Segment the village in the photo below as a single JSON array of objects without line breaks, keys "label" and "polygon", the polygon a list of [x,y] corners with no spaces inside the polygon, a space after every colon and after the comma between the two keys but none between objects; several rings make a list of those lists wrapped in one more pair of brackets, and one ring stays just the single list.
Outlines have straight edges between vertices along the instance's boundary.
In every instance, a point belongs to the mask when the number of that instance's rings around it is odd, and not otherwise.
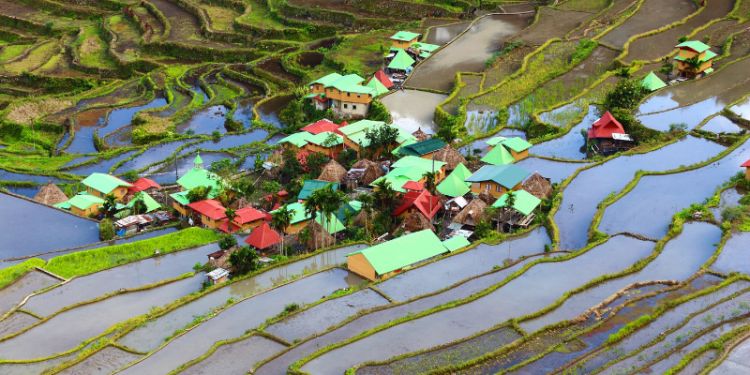
[{"label": "village", "polygon": [[[0,126],[0,220],[5,232],[0,237],[0,374],[199,374],[216,372],[265,374],[524,373],[746,373],[750,320],[750,143],[750,81],[745,76],[750,30],[736,9],[709,23],[713,3],[689,3],[695,15],[645,26],[630,21],[650,10],[657,19],[661,8],[647,0],[619,9],[614,2],[600,9],[582,0],[548,4],[502,4],[482,14],[482,4],[456,18],[431,16],[367,30],[376,12],[348,3],[313,5],[303,13],[287,0],[285,25],[296,30],[266,34],[308,38],[310,19],[325,25],[354,7],[366,17],[337,42],[303,50],[291,64],[282,49],[264,51],[259,65],[232,62],[229,55],[211,55],[215,62],[184,68],[178,79],[168,67],[137,75],[127,90],[102,84],[94,94],[104,97],[136,92],[140,99],[97,102],[93,95],[43,118],[75,118],[45,156],[30,139],[49,130],[39,120],[13,138]],[[191,1],[149,0],[122,8],[125,17],[150,20],[142,34],[183,32],[171,12],[196,13],[198,22],[246,5],[243,1],[199,6]],[[232,32],[203,28],[208,50],[240,50],[237,17]],[[404,3],[437,14],[461,5]],[[177,47],[178,43],[163,36],[138,43]],[[568,31],[553,39],[537,28],[555,26]],[[339,56],[345,46],[344,57],[371,59],[358,66]],[[7,101],[0,112],[5,117],[19,103]],[[0,89],[8,71],[0,62]],[[320,53],[318,62],[306,65],[305,58]]]}]

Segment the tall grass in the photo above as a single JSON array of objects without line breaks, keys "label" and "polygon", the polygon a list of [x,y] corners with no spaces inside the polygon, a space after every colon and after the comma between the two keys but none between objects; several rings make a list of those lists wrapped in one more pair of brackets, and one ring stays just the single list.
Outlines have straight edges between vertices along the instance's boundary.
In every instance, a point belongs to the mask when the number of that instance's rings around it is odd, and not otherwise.
[{"label": "tall grass", "polygon": [[32,258],[23,262],[0,270],[0,290],[22,276],[26,273],[31,269],[35,267],[41,267],[45,264],[44,260],[36,258]]},{"label": "tall grass", "polygon": [[157,250],[162,254],[206,244],[218,240],[220,236],[215,231],[199,228],[189,228],[177,232],[157,237],[135,242],[111,246],[63,255],[51,259],[44,268],[49,271],[67,278],[75,276],[88,274],[153,256]]}]

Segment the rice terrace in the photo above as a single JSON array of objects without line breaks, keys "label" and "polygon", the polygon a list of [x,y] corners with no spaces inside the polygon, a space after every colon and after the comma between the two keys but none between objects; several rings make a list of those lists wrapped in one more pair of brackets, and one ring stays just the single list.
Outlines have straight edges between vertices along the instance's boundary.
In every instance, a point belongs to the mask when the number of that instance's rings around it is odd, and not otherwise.
[{"label": "rice terrace", "polygon": [[279,374],[750,374],[750,0],[0,0],[0,374],[122,375]]}]

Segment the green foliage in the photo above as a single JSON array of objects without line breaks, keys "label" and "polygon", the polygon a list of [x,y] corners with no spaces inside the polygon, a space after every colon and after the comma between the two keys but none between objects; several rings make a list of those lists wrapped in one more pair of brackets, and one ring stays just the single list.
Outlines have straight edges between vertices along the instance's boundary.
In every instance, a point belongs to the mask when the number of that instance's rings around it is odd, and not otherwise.
[{"label": "green foliage", "polygon": [[613,108],[611,111],[612,115],[622,124],[627,133],[634,137],[635,140],[639,142],[647,142],[661,139],[662,135],[660,132],[646,127],[633,115],[631,110],[620,108]]},{"label": "green foliage", "polygon": [[282,155],[283,159],[283,165],[280,171],[280,178],[281,182],[285,184],[289,182],[293,179],[301,175],[302,171],[302,166],[297,158],[296,154],[293,150],[285,149]]},{"label": "green foliage", "polygon": [[594,49],[598,46],[597,42],[590,39],[584,39],[586,38],[580,40],[576,47],[574,52],[571,57],[572,62],[577,62],[582,61],[589,56]]},{"label": "green foliage", "polygon": [[205,186],[198,186],[188,191],[187,195],[187,199],[191,202],[195,202],[207,199],[208,196],[212,188]]},{"label": "green foliage", "polygon": [[308,122],[308,117],[305,112],[311,109],[305,105],[305,101],[303,97],[298,97],[289,102],[289,104],[279,112],[279,118],[284,125],[283,132],[287,134],[291,134],[296,132]]},{"label": "green foliage", "polygon": [[647,95],[647,92],[637,80],[631,79],[621,79],[613,89],[609,92],[607,94],[604,101],[604,106],[608,109],[612,110],[616,108],[631,110],[635,109],[643,98]]},{"label": "green foliage", "polygon": [[134,181],[138,179],[138,173],[134,170],[130,170],[125,172],[120,176],[127,181],[133,182]]},{"label": "green foliage", "polygon": [[388,123],[392,123],[392,118],[390,113],[383,103],[376,99],[371,102],[367,115],[367,119],[375,121],[382,121]]},{"label": "green foliage", "polygon": [[42,267],[45,265],[45,261],[41,259],[37,258],[31,258],[20,263],[1,269],[0,270],[0,290],[13,282],[25,274],[30,270],[35,267]]},{"label": "green foliage", "polygon": [[306,164],[308,172],[308,176],[312,179],[316,178],[321,174],[323,166],[328,163],[330,159],[322,153],[315,152],[308,155],[306,160]]},{"label": "green foliage", "polygon": [[218,235],[215,231],[199,228],[189,228],[180,231],[161,236],[134,242],[104,247],[62,255],[51,259],[44,268],[49,271],[67,278],[74,276],[88,274],[153,256],[156,251],[163,254],[203,245],[218,240]]},{"label": "green foliage", "polygon": [[245,246],[230,254],[229,261],[233,268],[235,275],[242,275],[257,270],[260,266],[259,261],[259,257],[256,251],[248,246]]},{"label": "green foliage", "polygon": [[337,162],[347,169],[347,170],[351,168],[353,164],[357,162],[357,154],[355,150],[348,148],[339,153],[337,158]]},{"label": "green foliage", "polygon": [[494,65],[497,60],[503,56],[507,55],[515,49],[520,47],[524,45],[523,41],[511,41],[505,45],[502,49],[493,53],[492,56],[485,61],[485,66],[488,68]]},{"label": "green foliage", "polygon": [[365,135],[369,142],[368,151],[372,153],[374,158],[382,153],[390,154],[393,148],[393,145],[397,143],[399,133],[397,127],[393,126],[379,126],[366,130]]},{"label": "green foliage", "polygon": [[225,118],[224,126],[228,133],[229,132],[239,132],[243,130],[244,130],[243,124],[240,122],[233,119],[229,117]]},{"label": "green foliage", "polygon": [[99,236],[102,241],[109,241],[115,237],[115,233],[114,226],[112,220],[105,218],[99,222]]},{"label": "green foliage", "polygon": [[237,241],[235,237],[229,234],[228,234],[221,237],[218,242],[219,247],[223,250],[227,250],[237,245]]}]

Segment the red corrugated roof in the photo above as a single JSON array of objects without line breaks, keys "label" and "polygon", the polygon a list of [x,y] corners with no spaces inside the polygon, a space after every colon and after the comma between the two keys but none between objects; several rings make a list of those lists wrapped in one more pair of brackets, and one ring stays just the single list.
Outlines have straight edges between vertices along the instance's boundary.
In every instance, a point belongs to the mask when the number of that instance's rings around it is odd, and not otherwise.
[{"label": "red corrugated roof", "polygon": [[325,132],[334,132],[341,135],[343,134],[338,130],[341,126],[327,119],[323,119],[311,124],[306,126],[301,129],[302,131],[306,131],[314,135]]},{"label": "red corrugated roof", "polygon": [[608,110],[600,119],[593,123],[593,127],[589,129],[588,134],[588,139],[597,138],[612,138],[612,133],[625,133],[623,126],[615,119]]},{"label": "red corrugated roof", "polygon": [[438,211],[440,207],[440,200],[438,197],[434,196],[427,190],[423,190],[421,191],[410,191],[403,195],[401,204],[393,213],[394,216],[398,216],[412,207],[417,208],[423,215],[431,220]]},{"label": "red corrugated roof", "polygon": [[127,189],[131,193],[135,193],[146,190],[152,188],[161,189],[161,186],[153,180],[143,177],[132,183],[132,186]]},{"label": "red corrugated roof", "polygon": [[279,243],[281,239],[280,235],[269,226],[269,224],[264,222],[263,224],[255,228],[251,233],[245,240],[247,244],[261,250],[275,245]]},{"label": "red corrugated roof", "polygon": [[750,159],[748,160],[741,165],[741,167],[745,167],[750,168]]},{"label": "red corrugated roof", "polygon": [[375,74],[375,78],[379,80],[387,89],[391,89],[394,85],[390,79],[385,72],[381,69],[382,70],[378,70]]},{"label": "red corrugated roof", "polygon": [[404,189],[410,191],[420,191],[424,190],[424,184],[420,182],[414,181],[408,181],[401,187]]},{"label": "red corrugated roof", "polygon": [[218,220],[226,218],[225,209],[220,202],[214,200],[208,199],[210,200],[204,200],[191,203],[187,206],[196,212],[208,217],[213,220]]},{"label": "red corrugated roof", "polygon": [[236,217],[232,220],[236,224],[241,225],[255,221],[264,219],[265,213],[252,207],[246,207],[235,211]]}]

